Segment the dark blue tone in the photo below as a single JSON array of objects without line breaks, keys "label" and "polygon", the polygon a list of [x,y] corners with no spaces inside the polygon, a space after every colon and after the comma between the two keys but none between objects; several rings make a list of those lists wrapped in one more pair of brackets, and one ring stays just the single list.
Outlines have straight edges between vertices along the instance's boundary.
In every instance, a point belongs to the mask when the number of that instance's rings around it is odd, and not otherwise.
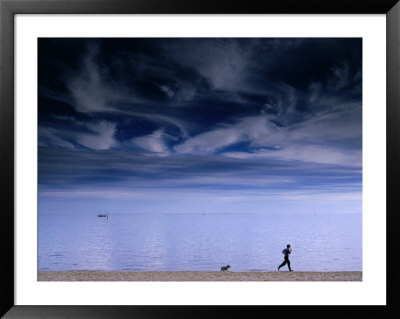
[{"label": "dark blue tone", "polygon": [[[38,42],[38,70],[39,80],[38,111],[39,269],[212,270],[229,263],[237,270],[272,270],[288,241],[293,245],[293,267],[305,270],[361,270],[361,218],[357,217],[362,208],[362,38],[219,38],[61,39],[41,38]],[[105,210],[115,217],[107,222],[91,217]]]},{"label": "dark blue tone", "polygon": [[[270,175],[290,183],[273,183],[272,188],[301,191],[315,187],[332,194],[332,188],[346,188],[345,193],[361,193],[362,76],[361,39],[349,38],[320,38],[164,39],[62,39],[40,38],[39,43],[39,188],[41,197],[58,196],[58,191],[67,192],[125,189],[132,189],[132,183],[143,188],[141,180],[153,180],[152,186],[164,189],[162,182],[167,177],[170,182],[169,188],[199,187],[203,189],[232,185],[215,174],[237,175],[235,184],[245,189],[263,186],[261,180]],[[204,177],[202,182],[197,181],[196,175]],[[185,177],[192,179],[189,183],[184,182]]]}]

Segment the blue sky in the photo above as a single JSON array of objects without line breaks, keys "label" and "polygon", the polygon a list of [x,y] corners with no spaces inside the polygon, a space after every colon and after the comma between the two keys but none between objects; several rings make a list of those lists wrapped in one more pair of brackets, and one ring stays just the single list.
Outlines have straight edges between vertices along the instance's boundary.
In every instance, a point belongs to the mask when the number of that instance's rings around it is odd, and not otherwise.
[{"label": "blue sky", "polygon": [[277,38],[205,39],[201,38],[125,39],[62,39],[40,38],[38,54],[39,86],[39,125],[38,129],[39,161],[39,213],[96,212],[100,210],[124,213],[313,213],[355,213],[361,211],[362,173],[362,40],[357,38]]}]

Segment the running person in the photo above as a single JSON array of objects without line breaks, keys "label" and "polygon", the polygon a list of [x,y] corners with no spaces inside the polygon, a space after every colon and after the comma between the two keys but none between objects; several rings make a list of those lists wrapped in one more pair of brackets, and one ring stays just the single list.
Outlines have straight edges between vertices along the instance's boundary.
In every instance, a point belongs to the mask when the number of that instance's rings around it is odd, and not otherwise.
[{"label": "running person", "polygon": [[290,268],[289,254],[291,254],[292,249],[289,247],[291,247],[288,243],[286,250],[285,248],[282,252],[285,256],[284,255],[284,260],[282,264],[278,266],[278,272],[282,266],[283,267],[286,263],[288,265],[289,271],[292,271],[291,266]]}]

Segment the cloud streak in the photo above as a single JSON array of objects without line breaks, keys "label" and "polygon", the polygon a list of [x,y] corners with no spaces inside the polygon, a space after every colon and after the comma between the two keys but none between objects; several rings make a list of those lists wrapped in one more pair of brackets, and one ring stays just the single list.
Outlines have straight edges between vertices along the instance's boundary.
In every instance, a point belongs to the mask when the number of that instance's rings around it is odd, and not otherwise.
[{"label": "cloud streak", "polygon": [[359,200],[362,181],[362,39],[341,38],[317,39],[233,39],[161,39],[39,39],[39,189],[42,197],[135,198],[151,193],[167,198],[198,194],[206,202],[242,202],[259,200],[260,207],[270,201],[294,200],[323,198]]}]

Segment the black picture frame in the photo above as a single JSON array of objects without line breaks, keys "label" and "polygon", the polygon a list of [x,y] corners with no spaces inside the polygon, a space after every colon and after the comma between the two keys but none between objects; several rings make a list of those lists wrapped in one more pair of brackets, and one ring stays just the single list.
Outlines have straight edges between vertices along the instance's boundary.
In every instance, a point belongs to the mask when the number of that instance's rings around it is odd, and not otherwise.
[{"label": "black picture frame", "polygon": [[[400,5],[397,0],[312,0],[258,1],[248,0],[244,1],[198,0],[70,0],[0,0],[0,143],[1,190],[0,195],[1,213],[0,226],[1,260],[0,264],[1,276],[0,314],[6,318],[151,318],[177,317],[192,318],[211,316],[222,318],[234,316],[245,317],[252,315],[257,315],[310,317],[315,316],[351,317],[363,315],[371,315],[378,318],[390,318],[399,316],[399,308],[396,297],[399,281],[396,271],[396,243],[400,243],[398,229],[399,225],[397,193],[399,153],[400,121],[400,66],[399,61],[400,51]],[[386,120],[387,126],[387,165],[386,169],[387,185],[387,229],[386,233],[387,247],[387,306],[381,306],[210,306],[30,306],[15,305],[14,299],[14,161],[14,18],[16,14],[122,14],[148,14],[282,14],[385,14],[387,23],[386,43],[387,55],[387,116]]]}]

